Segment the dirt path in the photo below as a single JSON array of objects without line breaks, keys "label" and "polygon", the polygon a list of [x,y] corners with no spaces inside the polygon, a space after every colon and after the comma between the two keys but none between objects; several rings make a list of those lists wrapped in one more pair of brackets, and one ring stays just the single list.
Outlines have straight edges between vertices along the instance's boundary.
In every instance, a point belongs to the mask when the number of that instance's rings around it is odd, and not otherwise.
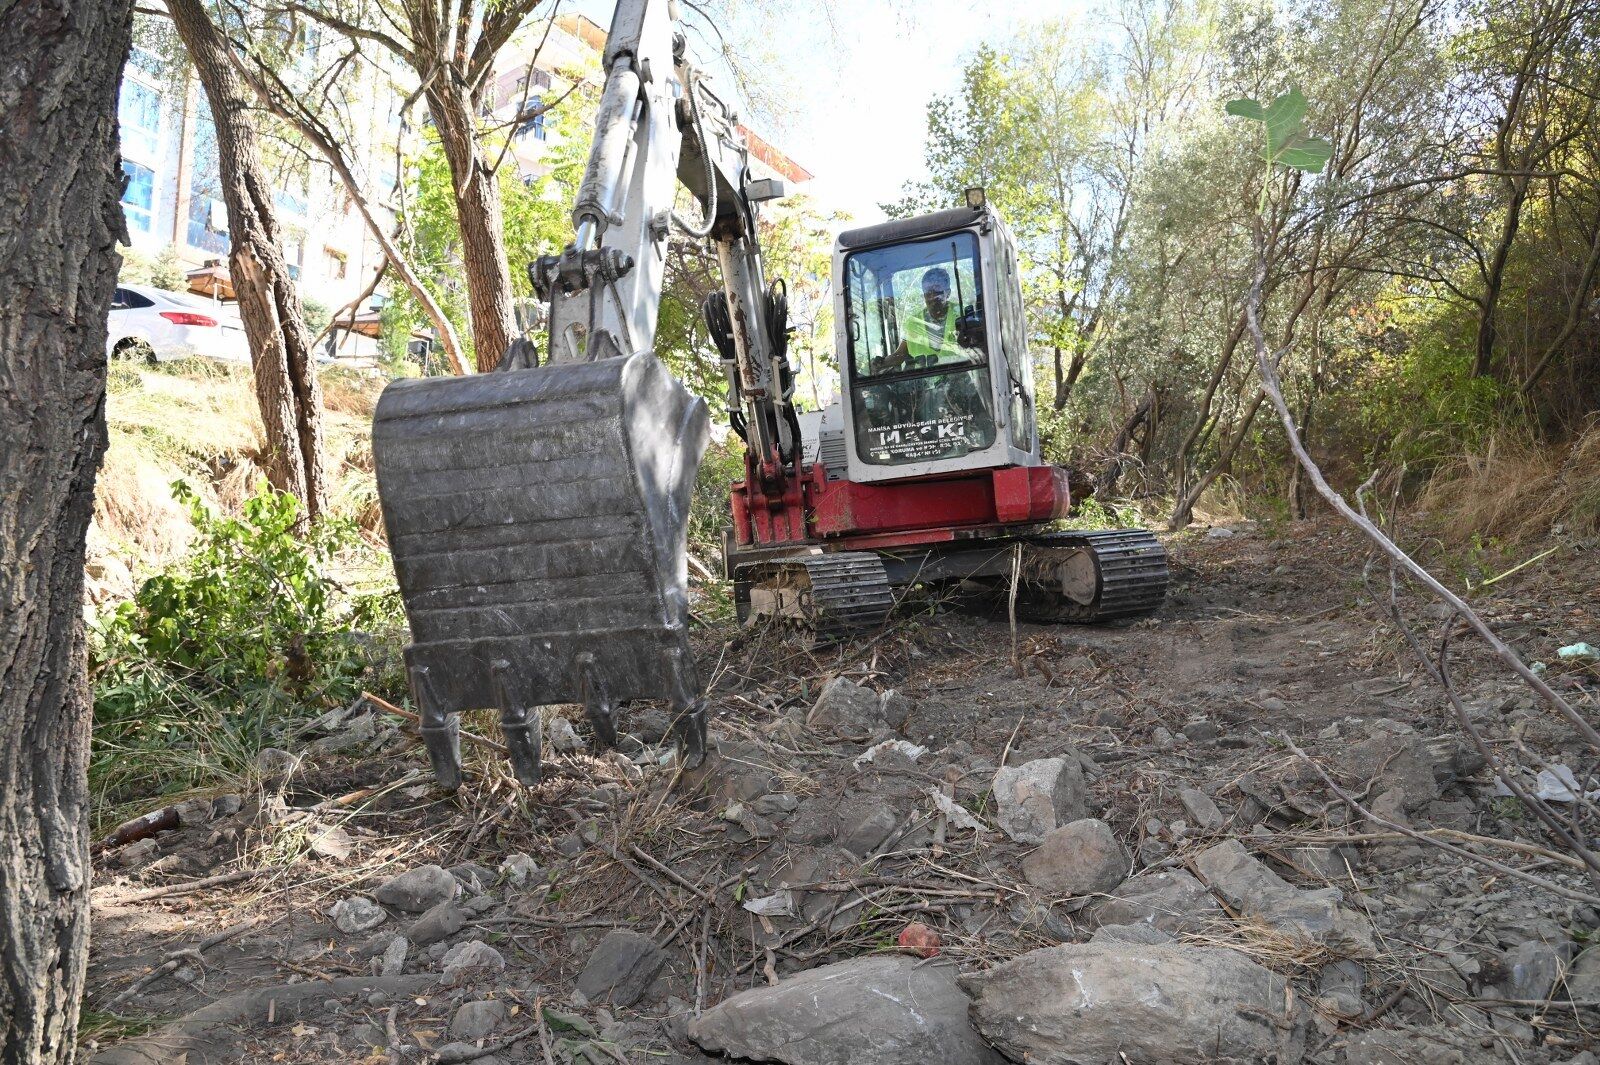
[{"label": "dirt path", "polygon": [[[703,1061],[685,1032],[695,1014],[736,992],[829,962],[887,949],[913,920],[938,932],[945,955],[972,973],[1052,944],[1116,939],[1106,900],[1154,878],[1199,874],[1212,890],[1192,920],[1152,922],[1169,942],[1229,947],[1295,984],[1301,1044],[1285,1061],[1572,1061],[1590,1042],[1587,1010],[1507,1004],[1556,998],[1600,915],[1394,838],[1372,839],[1283,738],[1309,750],[1342,785],[1414,824],[1538,841],[1531,825],[1493,796],[1481,762],[1443,717],[1444,704],[1361,597],[1360,546],[1342,529],[1310,526],[1280,535],[1249,527],[1175,544],[1175,590],[1160,616],[1124,627],[1037,627],[918,608],[891,631],[814,655],[771,633],[700,632],[701,667],[712,683],[719,756],[697,773],[678,774],[665,754],[660,713],[638,713],[622,752],[572,752],[535,794],[516,790],[498,754],[467,744],[477,776],[457,797],[442,797],[420,775],[422,750],[397,721],[362,709],[325,725],[238,802],[190,804],[181,829],[100,857],[90,1001],[98,1011],[103,1061],[426,1061],[569,1061]],[[1128,881],[1111,890],[1066,892],[1041,869],[1034,841],[1013,839],[996,770],[1058,757],[1081,791],[1050,815],[1093,814],[1111,826]],[[1532,659],[1569,639],[1596,638],[1600,600],[1593,580],[1533,572],[1485,602]],[[1496,736],[1536,746],[1560,741],[1519,689],[1464,652],[1457,678]],[[1230,887],[1215,862],[1238,842],[1302,906],[1331,884],[1336,935]],[[111,1008],[112,999],[162,960],[242,921],[250,924]],[[386,880],[431,864],[452,872],[399,905]],[[1592,675],[1561,678],[1587,712],[1596,708]],[[240,880],[190,892],[185,884],[231,872]],[[877,746],[892,739],[927,748],[920,754]]]}]

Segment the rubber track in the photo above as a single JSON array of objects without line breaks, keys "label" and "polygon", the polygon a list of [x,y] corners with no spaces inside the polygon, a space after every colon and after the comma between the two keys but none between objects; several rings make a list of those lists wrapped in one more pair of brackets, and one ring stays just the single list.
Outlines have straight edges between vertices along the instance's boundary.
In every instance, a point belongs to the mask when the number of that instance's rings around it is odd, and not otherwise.
[{"label": "rubber track", "polygon": [[1028,584],[1018,590],[1017,617],[1032,621],[1052,623],[1091,623],[1147,615],[1159,608],[1165,597],[1169,574],[1165,549],[1151,532],[1137,529],[1082,533],[1078,532],[1050,533],[1024,540],[1027,547],[1053,549],[1086,547],[1094,552],[1100,587],[1094,604],[1083,605],[1069,600],[1054,590]]},{"label": "rubber track", "polygon": [[762,578],[803,569],[809,580],[814,611],[807,625],[819,642],[835,641],[861,629],[880,625],[893,609],[895,598],[882,561],[876,554],[861,552],[838,552],[752,566],[763,576],[752,575],[752,583],[762,583]]}]

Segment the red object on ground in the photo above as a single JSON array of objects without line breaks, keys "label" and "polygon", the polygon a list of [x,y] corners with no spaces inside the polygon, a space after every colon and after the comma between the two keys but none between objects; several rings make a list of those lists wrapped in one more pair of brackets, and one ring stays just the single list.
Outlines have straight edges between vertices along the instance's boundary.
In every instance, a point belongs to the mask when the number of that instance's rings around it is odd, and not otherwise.
[{"label": "red object on ground", "polygon": [[930,958],[940,954],[942,941],[938,933],[928,926],[919,922],[914,922],[907,925],[898,938],[898,944],[901,948],[924,958]]}]

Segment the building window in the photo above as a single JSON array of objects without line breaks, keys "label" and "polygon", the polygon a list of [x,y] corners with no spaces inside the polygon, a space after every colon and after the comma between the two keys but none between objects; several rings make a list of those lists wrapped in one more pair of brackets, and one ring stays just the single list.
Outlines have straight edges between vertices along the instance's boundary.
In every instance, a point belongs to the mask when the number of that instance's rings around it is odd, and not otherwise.
[{"label": "building window", "polygon": [[190,170],[190,191],[186,235],[187,242],[191,247],[218,255],[227,255],[231,246],[220,180],[220,164],[216,131],[208,108],[201,108],[195,116],[194,147]]},{"label": "building window", "polygon": [[347,259],[346,255],[331,248],[324,248],[329,260],[329,277],[334,280],[342,280],[346,278],[347,272]]},{"label": "building window", "polygon": [[126,185],[121,200],[127,225],[130,232],[151,233],[153,228],[153,200],[154,174],[150,168],[124,159],[121,166],[126,177]]},{"label": "building window", "polygon": [[119,102],[119,122],[123,155],[153,163],[158,157],[161,120],[161,97],[157,90],[133,80],[123,79]]},{"label": "building window", "polygon": [[535,140],[546,140],[545,114],[541,95],[526,98],[518,114],[525,116],[517,128],[516,136],[520,138],[531,135]]}]

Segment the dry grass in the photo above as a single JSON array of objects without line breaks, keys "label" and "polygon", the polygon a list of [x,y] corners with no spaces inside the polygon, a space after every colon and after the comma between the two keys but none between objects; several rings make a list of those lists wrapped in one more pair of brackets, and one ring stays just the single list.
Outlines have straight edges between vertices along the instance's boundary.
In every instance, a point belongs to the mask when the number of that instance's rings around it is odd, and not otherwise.
[{"label": "dry grass", "polygon": [[378,397],[387,381],[383,378],[355,372],[343,367],[322,371],[320,375],[324,409],[330,412],[355,416],[370,420]]},{"label": "dry grass", "polygon": [[[120,362],[113,365],[108,382],[109,447],[97,486],[95,515],[98,544],[136,569],[160,567],[180,555],[193,533],[186,512],[172,500],[171,483],[183,479],[211,504],[232,513],[257,490],[264,475],[259,459],[263,442],[252,376],[247,367],[201,360],[188,360],[152,368]],[[330,491],[335,512],[352,518],[364,529],[381,535],[381,517],[377,509],[369,436],[372,406],[384,382],[337,369],[323,374]]]},{"label": "dry grass", "polygon": [[1462,543],[1476,534],[1516,543],[1545,537],[1559,524],[1570,534],[1584,536],[1600,533],[1600,427],[1597,423],[1568,445],[1553,447],[1525,441],[1493,440],[1484,455],[1467,455],[1442,468],[1432,479],[1420,500],[1422,507],[1436,518],[1440,535]]}]

